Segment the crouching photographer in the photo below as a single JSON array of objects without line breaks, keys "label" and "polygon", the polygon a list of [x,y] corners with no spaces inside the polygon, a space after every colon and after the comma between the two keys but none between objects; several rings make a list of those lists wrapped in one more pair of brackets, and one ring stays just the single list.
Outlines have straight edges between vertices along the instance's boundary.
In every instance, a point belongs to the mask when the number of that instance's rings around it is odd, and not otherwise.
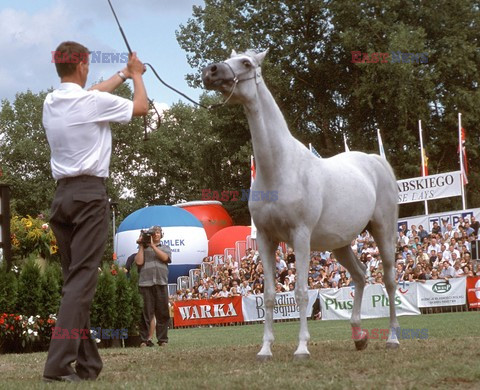
[{"label": "crouching photographer", "polygon": [[142,230],[138,240],[139,248],[138,252],[135,257],[135,262],[140,267],[139,276],[139,286],[144,302],[143,314],[140,326],[140,335],[142,339],[142,345],[153,346],[153,342],[149,336],[149,329],[152,318],[156,317],[156,334],[158,342],[160,346],[168,342],[168,327],[170,318],[169,311],[168,280],[168,264],[171,263],[171,251],[170,247],[161,244],[161,239],[163,234],[161,226],[154,226],[147,230]]}]

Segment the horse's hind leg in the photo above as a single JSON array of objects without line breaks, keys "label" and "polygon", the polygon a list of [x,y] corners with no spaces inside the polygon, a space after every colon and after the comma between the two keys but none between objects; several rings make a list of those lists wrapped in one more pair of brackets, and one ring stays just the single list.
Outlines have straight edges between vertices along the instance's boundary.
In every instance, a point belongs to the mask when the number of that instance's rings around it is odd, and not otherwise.
[{"label": "horse's hind leg", "polygon": [[367,346],[368,340],[368,336],[366,332],[362,331],[361,326],[361,308],[363,293],[365,285],[365,266],[358,260],[350,246],[346,246],[333,251],[337,259],[349,272],[355,284],[355,291],[353,309],[351,318],[352,336],[357,350],[364,350]]},{"label": "horse's hind leg", "polygon": [[271,346],[274,340],[273,329],[273,311],[275,299],[275,289],[274,285],[275,273],[275,251],[277,247],[277,243],[272,242],[266,235],[259,231],[257,231],[257,241],[264,270],[264,292],[265,314],[264,332],[262,348],[257,355],[257,359],[262,361],[271,359],[272,357]]},{"label": "horse's hind leg", "polygon": [[386,226],[385,224],[379,228],[372,222],[372,233],[379,248],[380,254],[382,261],[384,273],[383,277],[389,300],[390,322],[390,330],[386,345],[387,348],[399,348],[399,342],[397,336],[397,330],[399,326],[396,314],[395,305],[395,296],[397,287],[395,281],[395,241],[394,241],[396,233],[394,223]]}]

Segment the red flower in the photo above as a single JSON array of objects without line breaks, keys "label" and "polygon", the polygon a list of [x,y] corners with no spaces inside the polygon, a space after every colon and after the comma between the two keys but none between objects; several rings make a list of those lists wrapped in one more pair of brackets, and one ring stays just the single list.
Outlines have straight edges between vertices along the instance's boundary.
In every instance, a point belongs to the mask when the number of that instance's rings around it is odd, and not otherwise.
[{"label": "red flower", "polygon": [[3,325],[5,321],[4,321],[3,317],[1,320],[0,318],[0,325]]},{"label": "red flower", "polygon": [[117,275],[117,270],[113,269],[111,271],[112,275],[115,275],[113,276]]}]

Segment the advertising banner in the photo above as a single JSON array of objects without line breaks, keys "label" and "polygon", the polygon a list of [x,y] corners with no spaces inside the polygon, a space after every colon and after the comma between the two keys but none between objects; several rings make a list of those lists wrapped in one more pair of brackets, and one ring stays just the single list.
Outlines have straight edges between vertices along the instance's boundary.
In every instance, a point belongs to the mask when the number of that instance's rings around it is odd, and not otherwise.
[{"label": "advertising banner", "polygon": [[178,301],[174,302],[174,327],[183,326],[203,325],[236,322],[244,322],[242,310],[242,297],[238,297],[211,299],[205,300],[198,300]]},{"label": "advertising banner", "polygon": [[461,278],[454,278],[446,280],[442,279],[432,280],[428,280],[424,283],[418,283],[418,307],[432,307],[447,306],[462,305],[466,303],[466,277]]},{"label": "advertising banner", "polygon": [[[275,302],[273,313],[274,320],[283,319],[300,318],[299,308],[296,302],[294,292],[286,292],[284,293],[276,293]],[[265,310],[264,297],[262,293],[261,295],[251,295],[243,298],[243,313],[244,321],[248,322],[251,321],[260,321],[265,319]],[[308,290],[307,318],[312,315],[312,309],[315,302],[318,297],[318,290]]]},{"label": "advertising banner", "polygon": [[478,277],[468,277],[466,280],[467,295],[469,308],[480,308],[480,276],[476,276]]},{"label": "advertising banner", "polygon": [[461,218],[467,218],[470,220],[472,216],[475,216],[477,220],[480,220],[480,208],[474,208],[476,209],[471,209],[447,212],[431,214],[427,215],[402,218],[398,220],[398,225],[399,229],[402,225],[406,225],[409,230],[411,226],[414,225],[418,228],[419,225],[423,225],[426,230],[430,232],[433,227],[433,223],[436,222],[441,226],[445,220],[447,224],[452,224],[453,227],[455,227]]},{"label": "advertising banner", "polygon": [[[355,291],[354,287],[346,287],[338,289],[321,289],[319,294],[322,314],[322,320],[327,320],[350,319],[352,313]],[[366,286],[363,294],[361,314],[362,319],[385,317],[389,317],[389,310],[390,304],[386,290],[383,285],[377,284]],[[420,314],[417,304],[417,283],[411,283],[405,282],[398,286],[395,297],[396,312],[398,316],[405,315],[415,315]]]},{"label": "advertising banner", "polygon": [[454,171],[456,172],[451,172],[407,179],[397,181],[397,185],[399,193],[398,198],[398,203],[401,204],[436,199],[462,195],[461,194],[461,185],[460,171]]}]

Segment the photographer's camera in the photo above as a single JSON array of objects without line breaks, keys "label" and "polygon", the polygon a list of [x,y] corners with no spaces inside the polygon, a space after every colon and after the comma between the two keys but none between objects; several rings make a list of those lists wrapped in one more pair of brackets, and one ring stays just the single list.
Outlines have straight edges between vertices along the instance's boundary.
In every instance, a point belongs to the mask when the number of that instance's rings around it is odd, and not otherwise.
[{"label": "photographer's camera", "polygon": [[150,228],[150,229],[141,230],[141,243],[145,248],[149,246],[151,243],[151,239],[154,233],[154,229]]}]

